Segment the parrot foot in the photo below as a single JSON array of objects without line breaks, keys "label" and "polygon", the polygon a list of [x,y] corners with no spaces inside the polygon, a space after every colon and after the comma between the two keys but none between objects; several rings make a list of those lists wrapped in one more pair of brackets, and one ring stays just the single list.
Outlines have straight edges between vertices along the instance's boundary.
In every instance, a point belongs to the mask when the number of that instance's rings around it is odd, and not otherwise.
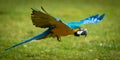
[{"label": "parrot foot", "polygon": [[61,38],[58,36],[56,36],[58,41],[61,42]]}]

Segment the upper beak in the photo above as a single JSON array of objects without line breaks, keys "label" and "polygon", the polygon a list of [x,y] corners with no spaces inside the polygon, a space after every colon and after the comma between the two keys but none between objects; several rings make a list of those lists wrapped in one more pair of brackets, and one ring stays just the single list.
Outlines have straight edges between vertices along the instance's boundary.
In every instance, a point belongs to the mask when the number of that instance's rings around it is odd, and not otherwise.
[{"label": "upper beak", "polygon": [[87,30],[85,30],[80,34],[83,35],[86,37],[87,35]]}]

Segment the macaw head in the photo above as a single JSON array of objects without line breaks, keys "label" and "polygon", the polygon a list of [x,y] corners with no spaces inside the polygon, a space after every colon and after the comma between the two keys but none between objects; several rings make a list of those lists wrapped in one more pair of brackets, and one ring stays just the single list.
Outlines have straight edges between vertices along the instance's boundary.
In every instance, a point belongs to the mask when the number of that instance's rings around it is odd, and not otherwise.
[{"label": "macaw head", "polygon": [[86,37],[87,35],[87,29],[85,28],[81,28],[73,34],[75,35],[73,36],[78,36],[82,35]]}]

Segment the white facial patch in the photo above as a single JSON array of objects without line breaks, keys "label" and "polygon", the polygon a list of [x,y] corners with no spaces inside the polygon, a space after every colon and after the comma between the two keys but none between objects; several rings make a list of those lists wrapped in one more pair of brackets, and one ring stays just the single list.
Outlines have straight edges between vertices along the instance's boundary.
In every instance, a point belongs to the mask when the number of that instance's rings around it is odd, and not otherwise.
[{"label": "white facial patch", "polygon": [[77,35],[78,33],[79,35],[84,31],[77,31]]}]

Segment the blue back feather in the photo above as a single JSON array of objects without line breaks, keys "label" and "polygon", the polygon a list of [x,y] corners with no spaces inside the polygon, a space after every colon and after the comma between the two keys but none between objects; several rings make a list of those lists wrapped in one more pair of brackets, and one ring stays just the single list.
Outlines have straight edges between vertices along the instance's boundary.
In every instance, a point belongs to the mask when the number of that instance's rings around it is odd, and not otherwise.
[{"label": "blue back feather", "polygon": [[14,48],[22,44],[29,42],[33,40],[35,40],[42,37],[46,35],[50,32],[51,29],[47,29],[47,30],[43,32],[43,33],[33,37],[27,40],[25,40],[21,42],[10,47],[5,49],[6,51],[12,49],[10,48]]}]

